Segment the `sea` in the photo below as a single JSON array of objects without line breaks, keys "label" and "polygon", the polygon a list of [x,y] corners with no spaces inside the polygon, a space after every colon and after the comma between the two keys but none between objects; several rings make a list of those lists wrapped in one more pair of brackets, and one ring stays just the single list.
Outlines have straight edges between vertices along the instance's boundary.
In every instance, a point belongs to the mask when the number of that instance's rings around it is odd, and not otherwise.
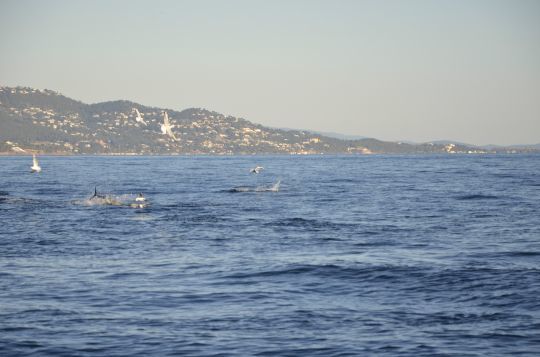
[{"label": "sea", "polygon": [[[38,157],[43,172],[30,174],[31,156],[0,157],[0,356],[529,356],[540,356],[540,155],[455,155],[263,156],[168,156],[128,157],[104,156]],[[140,192],[146,197],[146,204],[139,206],[131,204]],[[89,199],[95,191],[111,200]],[[249,173],[257,165],[265,167],[260,174]]]}]

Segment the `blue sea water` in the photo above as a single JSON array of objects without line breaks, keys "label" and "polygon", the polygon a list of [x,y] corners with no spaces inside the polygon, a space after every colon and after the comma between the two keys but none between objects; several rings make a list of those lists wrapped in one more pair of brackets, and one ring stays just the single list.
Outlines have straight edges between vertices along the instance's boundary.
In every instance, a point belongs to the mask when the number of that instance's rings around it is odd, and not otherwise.
[{"label": "blue sea water", "polygon": [[[40,157],[41,174],[31,174],[29,157],[0,157],[0,356],[145,356],[192,355],[217,356],[463,356],[538,355],[540,348],[540,155],[374,156],[152,157]],[[86,199],[92,195],[95,187],[127,204],[141,191],[150,202],[146,209],[93,204]],[[266,168],[259,176],[248,173],[256,164]],[[280,179],[279,191],[270,189]]]}]

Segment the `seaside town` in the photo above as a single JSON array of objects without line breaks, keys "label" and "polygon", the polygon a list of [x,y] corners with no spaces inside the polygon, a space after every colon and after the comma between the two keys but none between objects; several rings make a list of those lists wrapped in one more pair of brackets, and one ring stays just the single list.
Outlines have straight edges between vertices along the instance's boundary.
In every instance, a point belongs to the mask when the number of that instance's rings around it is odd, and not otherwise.
[{"label": "seaside town", "polygon": [[289,154],[303,155],[318,154],[455,154],[514,153],[539,151],[534,147],[508,148],[486,148],[448,142],[414,144],[399,142],[388,142],[372,139],[344,140],[307,131],[269,128],[244,119],[225,115],[204,109],[194,108],[178,111],[145,106],[124,100],[92,104],[87,104],[71,99],[51,90],[42,90],[25,87],[0,87],[0,153],[5,155],[29,153],[68,155],[73,154],[147,155],[175,155],[179,154],[196,155]]}]

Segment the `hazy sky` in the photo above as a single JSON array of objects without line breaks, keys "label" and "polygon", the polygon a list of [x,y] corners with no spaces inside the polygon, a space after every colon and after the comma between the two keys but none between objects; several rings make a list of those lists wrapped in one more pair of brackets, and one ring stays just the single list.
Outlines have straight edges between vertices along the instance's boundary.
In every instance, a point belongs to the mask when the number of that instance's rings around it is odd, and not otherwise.
[{"label": "hazy sky", "polygon": [[245,118],[268,126],[309,129],[367,136],[388,140],[426,141],[448,139],[477,144],[540,143],[540,1],[513,0],[391,1],[236,0],[220,1],[48,1],[1,0],[0,5],[0,85],[19,85],[58,90],[67,96],[87,102],[127,99],[148,105],[178,109],[201,107]]}]

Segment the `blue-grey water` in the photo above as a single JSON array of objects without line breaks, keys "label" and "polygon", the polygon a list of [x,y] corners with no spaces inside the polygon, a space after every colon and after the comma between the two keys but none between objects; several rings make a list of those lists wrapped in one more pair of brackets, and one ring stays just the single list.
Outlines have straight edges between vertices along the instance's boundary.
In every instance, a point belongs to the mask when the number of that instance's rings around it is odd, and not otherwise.
[{"label": "blue-grey water", "polygon": [[[461,356],[538,355],[540,348],[540,155],[440,156],[240,157],[41,157],[42,173],[30,174],[30,157],[0,157],[0,356],[144,356],[193,355],[216,356]],[[145,209],[93,204],[85,200],[91,196],[95,187],[127,204],[141,191],[151,203]],[[248,173],[256,164],[266,168],[259,176]],[[281,179],[279,191],[265,190]]]}]

